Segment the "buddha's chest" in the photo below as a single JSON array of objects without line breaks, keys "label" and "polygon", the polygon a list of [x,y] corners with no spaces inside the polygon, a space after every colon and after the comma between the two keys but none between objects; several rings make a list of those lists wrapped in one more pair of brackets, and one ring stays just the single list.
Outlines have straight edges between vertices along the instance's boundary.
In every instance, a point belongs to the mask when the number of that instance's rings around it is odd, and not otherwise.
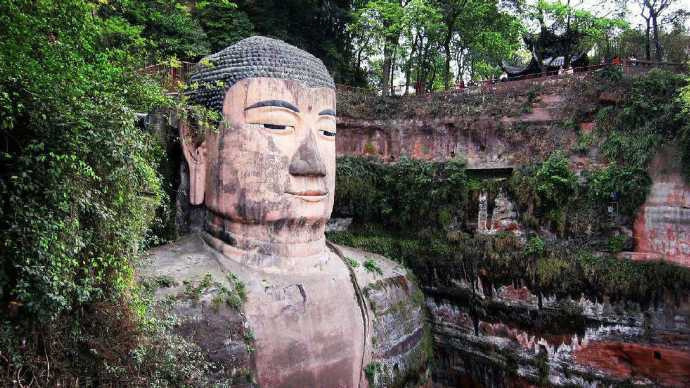
[{"label": "buddha's chest", "polygon": [[261,280],[261,286],[251,289],[244,309],[255,337],[255,356],[259,384],[263,386],[326,387],[353,387],[359,385],[365,342],[365,332],[362,314],[354,289],[346,268],[342,267],[342,273],[297,278],[290,280],[278,277],[271,277]]}]

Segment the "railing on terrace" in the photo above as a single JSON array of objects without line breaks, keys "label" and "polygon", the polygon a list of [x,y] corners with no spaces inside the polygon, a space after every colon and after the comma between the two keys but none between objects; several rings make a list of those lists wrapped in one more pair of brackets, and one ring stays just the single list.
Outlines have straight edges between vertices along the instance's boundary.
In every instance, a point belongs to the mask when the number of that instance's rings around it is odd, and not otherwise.
[{"label": "railing on terrace", "polygon": [[[397,95],[397,97],[414,98],[427,98],[440,95],[457,96],[461,95],[474,96],[504,94],[508,95],[527,90],[534,85],[567,85],[581,82],[606,68],[620,68],[625,76],[632,76],[644,74],[653,69],[658,68],[677,73],[687,73],[687,65],[680,63],[663,63],[635,60],[637,61],[625,61],[619,64],[602,64],[573,68],[571,72],[550,71],[545,74],[533,74],[497,81],[478,81],[463,87],[459,87],[446,91],[427,92],[422,94],[409,93],[405,95]],[[337,89],[342,93],[356,95],[362,97],[377,97],[381,95],[379,90],[355,87],[338,84]]]}]

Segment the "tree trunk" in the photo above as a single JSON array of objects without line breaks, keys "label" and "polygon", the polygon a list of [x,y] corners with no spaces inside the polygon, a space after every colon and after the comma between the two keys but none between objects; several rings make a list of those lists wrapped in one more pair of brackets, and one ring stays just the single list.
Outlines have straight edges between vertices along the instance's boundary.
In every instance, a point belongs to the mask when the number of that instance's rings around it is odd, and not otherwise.
[{"label": "tree trunk", "polygon": [[653,33],[655,49],[655,58],[657,62],[661,62],[663,59],[663,53],[659,37],[659,31],[657,19],[657,13],[651,13],[650,16],[652,21],[653,29]]},{"label": "tree trunk", "polygon": [[444,37],[443,45],[445,58],[444,63],[444,75],[443,73],[444,81],[444,89],[449,91],[450,85],[450,73],[451,51],[450,47],[451,41],[453,36],[455,23],[458,15],[457,11],[450,11],[446,16],[445,21],[445,25],[447,29],[446,33]]},{"label": "tree trunk", "polygon": [[449,31],[445,39],[443,44],[445,56],[444,67],[444,89],[449,91],[450,85],[450,64],[451,58],[450,43],[452,36],[452,26],[449,26]]},{"label": "tree trunk", "polygon": [[651,40],[650,33],[650,28],[651,30],[650,24],[650,20],[646,18],[646,30],[645,51],[645,58],[647,61],[651,61],[651,49],[650,38]]},{"label": "tree trunk", "polygon": [[543,60],[543,56],[539,54],[537,49],[536,44],[534,44],[532,50],[532,54],[540,69],[542,76],[546,76],[547,74],[547,67],[544,65]]},{"label": "tree trunk", "polygon": [[396,51],[394,49],[391,60],[390,77],[389,76],[390,82],[390,95],[395,95],[395,86],[394,82],[395,82],[394,76],[395,72],[396,54]]},{"label": "tree trunk", "polygon": [[390,84],[391,80],[390,81],[391,58],[391,49],[387,41],[384,45],[384,56],[382,72],[382,95],[387,96],[389,92],[390,88]]}]

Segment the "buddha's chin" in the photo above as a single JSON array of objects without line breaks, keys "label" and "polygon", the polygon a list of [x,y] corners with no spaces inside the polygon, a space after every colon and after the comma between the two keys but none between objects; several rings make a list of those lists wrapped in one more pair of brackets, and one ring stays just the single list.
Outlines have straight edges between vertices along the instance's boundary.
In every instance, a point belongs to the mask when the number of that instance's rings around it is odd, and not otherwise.
[{"label": "buddha's chin", "polygon": [[293,229],[297,229],[301,227],[309,227],[313,228],[325,225],[330,217],[331,212],[326,201],[320,202],[309,202],[291,207],[288,212],[284,211],[279,214],[267,214],[263,221],[267,223],[276,223]]}]

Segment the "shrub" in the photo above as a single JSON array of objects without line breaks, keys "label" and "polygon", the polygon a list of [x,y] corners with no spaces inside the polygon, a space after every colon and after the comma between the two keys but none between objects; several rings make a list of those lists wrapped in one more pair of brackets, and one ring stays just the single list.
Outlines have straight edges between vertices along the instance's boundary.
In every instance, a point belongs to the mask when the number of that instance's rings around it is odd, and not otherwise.
[{"label": "shrub", "polygon": [[383,272],[377,263],[372,259],[366,259],[364,262],[363,266],[364,268],[367,272],[379,275],[383,275]]},{"label": "shrub", "polygon": [[[687,124],[687,114],[683,113],[682,92],[687,84],[687,80],[682,76],[658,69],[654,69],[643,76],[635,78],[631,83],[621,105],[613,108],[606,108],[606,115],[602,114],[598,115],[598,121],[607,133],[607,139],[602,146],[603,153],[609,159],[631,167],[646,168],[656,152],[664,142],[683,140],[683,130]],[[684,154],[688,151],[682,150]]]},{"label": "shrub", "polygon": [[402,157],[398,163],[387,165],[375,159],[355,157],[341,157],[337,161],[336,188],[334,214],[338,216],[353,216],[358,223],[375,223],[387,225],[399,230],[420,230],[426,228],[442,228],[448,225],[463,212],[467,197],[468,180],[465,171],[465,163],[460,160],[452,160],[445,163],[436,163]]},{"label": "shrub", "polygon": [[646,171],[640,168],[627,166],[622,168],[616,164],[612,164],[602,169],[594,171],[591,175],[588,182],[588,196],[593,206],[603,207],[608,203],[614,201],[619,201],[619,210],[622,215],[632,217],[644,202],[651,186],[651,180]]},{"label": "shrub", "polygon": [[536,190],[542,200],[542,203],[548,206],[558,206],[567,202],[569,198],[574,192],[576,184],[576,177],[569,168],[567,158],[563,152],[557,151],[550,155],[544,162],[536,172],[535,178]]}]

